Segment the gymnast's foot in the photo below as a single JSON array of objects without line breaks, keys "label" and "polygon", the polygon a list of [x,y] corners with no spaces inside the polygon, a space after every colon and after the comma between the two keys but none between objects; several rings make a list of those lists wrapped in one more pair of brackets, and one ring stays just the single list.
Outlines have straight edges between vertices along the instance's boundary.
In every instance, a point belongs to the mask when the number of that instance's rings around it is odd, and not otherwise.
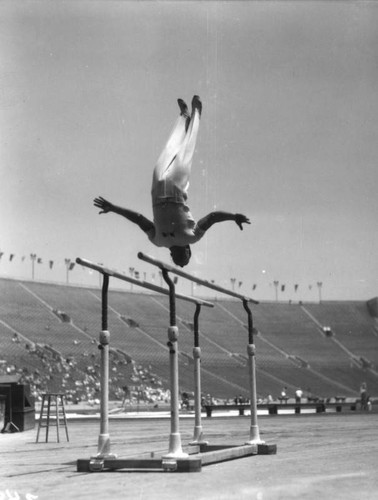
[{"label": "gymnast's foot", "polygon": [[183,116],[184,116],[188,117],[189,115],[188,111],[188,107],[184,100],[180,98],[177,101],[180,108],[181,114]]},{"label": "gymnast's foot", "polygon": [[194,95],[192,101],[192,113],[197,109],[199,113],[200,117],[201,116],[202,108],[202,103],[199,96],[198,95]]}]

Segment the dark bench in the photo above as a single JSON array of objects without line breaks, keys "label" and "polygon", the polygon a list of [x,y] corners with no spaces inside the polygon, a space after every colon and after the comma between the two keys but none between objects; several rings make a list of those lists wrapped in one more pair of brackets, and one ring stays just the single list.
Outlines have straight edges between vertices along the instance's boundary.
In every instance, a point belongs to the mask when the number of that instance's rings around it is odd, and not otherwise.
[{"label": "dark bench", "polygon": [[278,398],[281,404],[285,403],[286,404],[288,403],[289,397],[287,396],[281,396]]},{"label": "dark bench", "polygon": [[342,410],[342,408],[348,408],[352,411],[356,411],[358,402],[360,400],[357,400],[353,402],[345,402],[345,397],[343,401],[338,401],[334,403],[326,403],[326,406],[336,408],[336,412],[341,412]]},{"label": "dark bench", "polygon": [[279,413],[279,409],[294,409],[296,414],[300,414],[302,409],[315,409],[316,413],[320,413],[325,412],[326,408],[324,403],[320,401],[316,402],[298,403],[287,403],[282,404],[274,403],[262,404],[258,405],[258,409],[268,409],[269,415],[275,415]]},{"label": "dark bench", "polygon": [[221,411],[237,410],[239,411],[239,415],[244,415],[245,408],[246,409],[250,409],[250,404],[221,404],[219,405],[204,405],[205,410],[206,408],[206,413],[207,417],[211,417],[212,415],[212,411],[216,410]]}]

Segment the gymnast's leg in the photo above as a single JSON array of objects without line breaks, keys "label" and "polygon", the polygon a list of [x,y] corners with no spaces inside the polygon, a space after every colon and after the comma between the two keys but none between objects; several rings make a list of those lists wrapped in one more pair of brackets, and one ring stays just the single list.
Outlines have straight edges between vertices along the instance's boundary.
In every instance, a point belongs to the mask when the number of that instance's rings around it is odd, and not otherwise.
[{"label": "gymnast's leg", "polygon": [[192,163],[199,127],[200,118],[202,110],[202,104],[198,96],[194,96],[192,102],[192,113],[188,128],[184,139],[178,152],[176,157],[166,173],[166,181],[175,185],[177,189],[186,194],[188,189]]},{"label": "gymnast's leg", "polygon": [[169,167],[172,163],[180,149],[184,141],[190,118],[188,113],[188,109],[186,103],[182,99],[178,99],[178,103],[180,108],[180,115],[176,121],[168,140],[162,152],[161,153],[154,169],[153,178],[153,191],[157,183],[163,179]]}]

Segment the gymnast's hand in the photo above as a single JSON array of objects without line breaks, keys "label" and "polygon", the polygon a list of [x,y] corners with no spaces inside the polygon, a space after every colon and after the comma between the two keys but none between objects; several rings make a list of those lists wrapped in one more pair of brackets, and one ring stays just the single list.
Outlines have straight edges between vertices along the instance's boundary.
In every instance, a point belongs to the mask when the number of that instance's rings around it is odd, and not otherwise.
[{"label": "gymnast's hand", "polygon": [[101,209],[100,213],[98,214],[107,213],[113,210],[113,204],[101,197],[94,199],[94,206],[95,206]]},{"label": "gymnast's hand", "polygon": [[250,224],[251,224],[250,220],[244,215],[240,214],[235,214],[235,221],[238,226],[239,226],[240,230],[243,230],[243,226],[242,225],[243,223]]}]

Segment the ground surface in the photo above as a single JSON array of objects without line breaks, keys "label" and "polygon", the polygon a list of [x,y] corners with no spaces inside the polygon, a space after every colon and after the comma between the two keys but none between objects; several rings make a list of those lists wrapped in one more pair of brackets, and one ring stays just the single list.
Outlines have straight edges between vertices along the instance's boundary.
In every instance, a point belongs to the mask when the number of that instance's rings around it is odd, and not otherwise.
[{"label": "ground surface", "polygon": [[[69,420],[70,443],[66,442],[64,434],[60,443],[55,442],[56,432],[52,429],[52,443],[35,442],[37,429],[15,434],[0,434],[1,465],[0,478],[0,498],[39,499],[155,499],[246,499],[250,500],[289,499],[378,499],[378,475],[376,471],[378,460],[378,414],[345,413],[341,414],[283,415],[259,418],[260,435],[268,443],[277,444],[277,455],[260,455],[206,466],[198,473],[137,472],[76,473],[76,460],[96,454],[100,422],[93,420]],[[167,451],[170,423],[168,419],[139,418],[139,419],[110,420],[111,451],[123,458],[137,454],[155,452],[156,456]],[[241,444],[248,438],[250,421],[248,416],[202,418],[205,438],[212,444],[220,443]],[[189,442],[193,434],[194,420],[190,418],[180,419],[180,428],[183,445]]]}]

